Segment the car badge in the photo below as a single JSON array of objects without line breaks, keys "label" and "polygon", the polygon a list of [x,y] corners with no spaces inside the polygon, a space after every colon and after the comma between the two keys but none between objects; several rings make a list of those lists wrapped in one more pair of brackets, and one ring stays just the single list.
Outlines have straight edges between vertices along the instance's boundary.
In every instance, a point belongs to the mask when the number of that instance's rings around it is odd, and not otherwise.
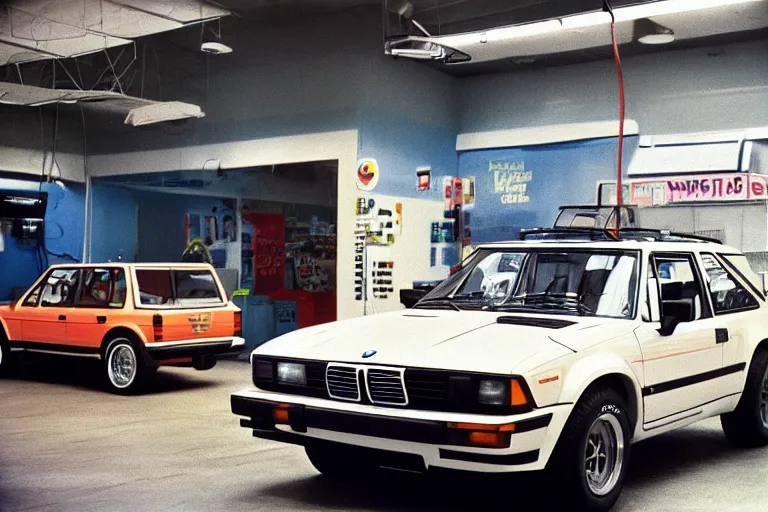
[{"label": "car badge", "polygon": [[369,358],[376,354],[378,352],[375,350],[369,350],[365,352],[362,355],[363,358]]}]

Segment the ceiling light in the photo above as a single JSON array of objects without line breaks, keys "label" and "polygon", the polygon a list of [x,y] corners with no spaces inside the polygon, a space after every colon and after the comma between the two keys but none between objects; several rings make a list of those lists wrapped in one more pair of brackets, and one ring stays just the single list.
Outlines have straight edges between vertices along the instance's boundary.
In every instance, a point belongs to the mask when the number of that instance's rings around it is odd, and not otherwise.
[{"label": "ceiling light", "polygon": [[740,4],[758,2],[764,0],[664,0],[639,4],[621,8],[614,9],[614,14],[616,22],[627,21],[632,21],[645,18],[703,10]]},{"label": "ceiling light", "polygon": [[634,21],[634,39],[643,44],[653,45],[666,44],[673,42],[675,38],[673,30],[646,18]]},{"label": "ceiling light", "polygon": [[393,56],[397,56],[402,57],[418,59],[440,59],[445,58],[446,54],[445,48],[437,44],[424,41],[409,39],[404,40],[389,42],[385,52]]},{"label": "ceiling light", "polygon": [[181,102],[172,101],[168,102],[156,103],[132,109],[126,117],[124,123],[134,126],[142,126],[162,122],[179,120],[193,118],[201,118],[205,115],[201,110],[199,106]]},{"label": "ceiling light", "polygon": [[219,24],[218,31],[214,32],[209,26],[207,31],[205,22],[202,27],[201,42],[201,46],[200,48],[202,52],[217,55],[232,53],[233,49],[222,42],[220,22],[219,18]]},{"label": "ceiling light", "polygon": [[[460,48],[486,42],[497,42],[558,32],[564,30],[576,29],[609,24],[612,20],[609,13],[596,11],[550,20],[518,25],[497,28],[480,32],[472,32],[453,35],[433,37],[431,41],[453,48]],[[613,9],[616,23],[672,14],[697,11],[740,4],[760,2],[765,0],[659,0],[650,2]],[[662,40],[661,36],[651,39]]]}]

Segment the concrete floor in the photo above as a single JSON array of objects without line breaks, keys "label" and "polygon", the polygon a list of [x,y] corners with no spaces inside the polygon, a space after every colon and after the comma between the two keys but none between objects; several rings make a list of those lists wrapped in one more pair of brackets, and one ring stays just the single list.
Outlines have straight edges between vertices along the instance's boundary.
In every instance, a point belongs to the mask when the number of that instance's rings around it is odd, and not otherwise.
[{"label": "concrete floor", "polygon": [[[306,460],[302,448],[253,439],[229,411],[229,393],[249,385],[248,364],[226,360],[209,372],[175,369],[161,369],[154,393],[138,397],[119,397],[100,391],[96,361],[58,360],[27,365],[22,374],[0,382],[0,511],[229,511],[279,510],[420,511],[479,510],[492,507],[510,510],[542,509],[541,499],[553,491],[525,484],[466,481],[459,485],[419,478],[365,485],[341,485],[322,480]],[[624,493],[615,511],[768,511],[765,493],[768,483],[768,449],[738,451],[728,446],[715,419],[635,446]],[[59,370],[65,362],[69,372]]]}]

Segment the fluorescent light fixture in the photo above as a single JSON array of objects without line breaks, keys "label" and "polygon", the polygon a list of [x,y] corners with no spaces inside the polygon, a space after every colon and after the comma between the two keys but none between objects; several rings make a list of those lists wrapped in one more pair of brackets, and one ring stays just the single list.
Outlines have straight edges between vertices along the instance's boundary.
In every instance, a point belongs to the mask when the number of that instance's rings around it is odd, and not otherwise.
[{"label": "fluorescent light fixture", "polygon": [[202,111],[199,106],[186,103],[173,101],[153,104],[135,108],[130,111],[126,117],[124,122],[133,126],[140,126],[162,122],[191,118],[201,118],[205,115]]},{"label": "fluorescent light fixture", "polygon": [[[575,15],[553,20],[549,20],[521,25],[502,27],[484,31],[436,37],[429,40],[455,48],[460,48],[481,43],[498,42],[562,31],[610,24],[611,16],[606,12],[599,11]],[[702,10],[741,4],[760,2],[766,0],[661,0],[624,7],[620,7],[613,10],[616,23],[625,22],[664,15],[698,11]],[[650,40],[660,41],[665,38],[659,36]]]},{"label": "fluorescent light fixture", "polygon": [[703,10],[740,4],[764,1],[762,0],[663,0],[614,9],[614,14],[616,22],[629,21],[658,16]]},{"label": "fluorescent light fixture", "polygon": [[218,55],[232,53],[232,48],[220,42],[209,41],[201,44],[201,51],[206,53]]},{"label": "fluorescent light fixture", "polygon": [[386,52],[393,56],[403,57],[417,59],[441,59],[446,57],[446,49],[440,45],[426,41],[411,39],[407,39],[390,43]]},{"label": "fluorescent light fixture", "polygon": [[642,44],[652,45],[665,44],[673,42],[675,38],[674,33],[672,30],[649,19],[646,18],[634,21],[634,38]]}]

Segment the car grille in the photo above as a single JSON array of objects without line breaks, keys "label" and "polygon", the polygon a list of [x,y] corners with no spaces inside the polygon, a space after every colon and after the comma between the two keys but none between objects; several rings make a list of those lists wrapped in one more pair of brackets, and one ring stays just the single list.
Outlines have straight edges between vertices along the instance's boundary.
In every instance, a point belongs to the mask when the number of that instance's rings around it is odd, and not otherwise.
[{"label": "car grille", "polygon": [[351,367],[329,365],[327,369],[326,376],[328,391],[330,397],[345,400],[360,401],[360,392],[356,369]]},{"label": "car grille", "polygon": [[398,405],[407,405],[406,393],[403,385],[402,372],[394,370],[388,370],[372,369],[367,372],[368,390],[371,401],[375,404]]},{"label": "car grille", "polygon": [[448,399],[448,384],[447,375],[443,374],[437,374],[433,372],[413,370],[408,369],[405,374],[405,383],[410,403],[414,406],[429,409],[442,404]]}]

